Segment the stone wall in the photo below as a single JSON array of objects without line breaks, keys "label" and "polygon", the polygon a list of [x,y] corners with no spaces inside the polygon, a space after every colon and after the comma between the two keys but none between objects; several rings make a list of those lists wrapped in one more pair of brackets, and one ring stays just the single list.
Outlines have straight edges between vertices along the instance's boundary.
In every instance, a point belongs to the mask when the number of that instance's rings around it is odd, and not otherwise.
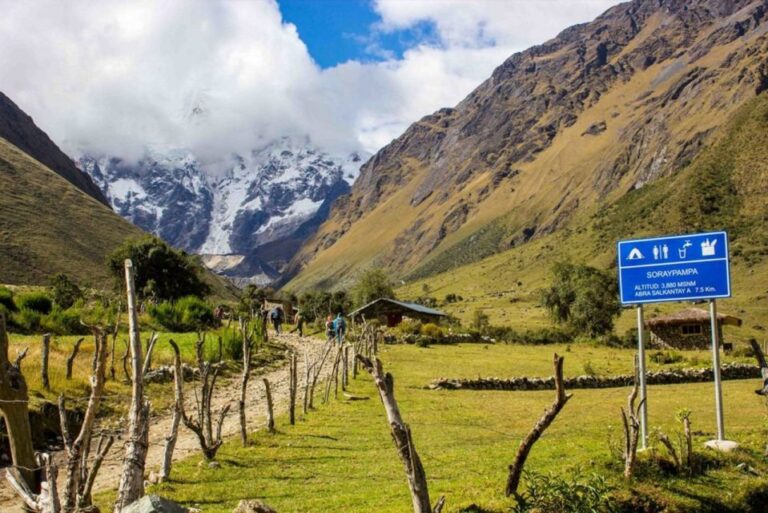
[{"label": "stone wall", "polygon": [[[427,388],[435,390],[499,390],[518,391],[541,390],[555,390],[554,377],[543,378],[533,377],[522,377],[502,378],[490,377],[488,378],[464,379],[440,378],[433,381]],[[702,369],[688,369],[665,370],[647,373],[646,380],[648,385],[667,384],[696,383],[714,381],[712,368]],[[614,376],[590,376],[586,375],[564,379],[566,389],[588,389],[621,387],[632,386],[635,376],[627,374]],[[723,380],[746,379],[761,379],[761,372],[759,367],[747,364],[734,363],[722,365],[721,376]]]},{"label": "stone wall", "polygon": [[[701,326],[701,333],[695,334],[683,334],[682,324],[657,325],[649,327],[649,347],[664,348],[687,349],[706,349],[711,347],[711,326],[709,322],[692,322],[687,324]],[[720,325],[719,341],[723,343],[722,330],[722,326]]]}]

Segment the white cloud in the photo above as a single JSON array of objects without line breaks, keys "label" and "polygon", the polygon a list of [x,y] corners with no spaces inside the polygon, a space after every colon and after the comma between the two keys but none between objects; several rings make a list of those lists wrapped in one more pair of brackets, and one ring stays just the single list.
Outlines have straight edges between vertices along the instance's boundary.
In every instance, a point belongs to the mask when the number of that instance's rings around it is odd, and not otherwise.
[{"label": "white cloud", "polygon": [[[105,153],[131,158],[139,156],[146,145],[189,148],[211,165],[229,153],[245,151],[282,135],[307,135],[317,144],[339,152],[362,148],[373,152],[401,133],[411,122],[441,107],[455,105],[513,52],[549,38],[568,25],[589,20],[615,2],[611,0],[377,0],[374,7],[383,19],[373,30],[371,49],[376,47],[376,33],[412,28],[423,22],[435,23],[437,38],[410,49],[399,59],[391,57],[381,62],[349,62],[323,71],[315,64],[293,25],[284,23],[274,0],[239,2],[199,0],[121,1],[0,0],[0,87],[38,122],[67,151]],[[202,113],[192,117],[195,108]]]}]

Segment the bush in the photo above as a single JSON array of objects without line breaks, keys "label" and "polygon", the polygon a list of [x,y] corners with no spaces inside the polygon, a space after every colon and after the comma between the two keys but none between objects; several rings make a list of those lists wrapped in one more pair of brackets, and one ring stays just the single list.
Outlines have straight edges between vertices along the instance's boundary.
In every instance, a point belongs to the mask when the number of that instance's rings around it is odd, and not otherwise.
[{"label": "bush", "polygon": [[41,327],[42,314],[38,311],[27,308],[20,308],[17,312],[13,314],[12,320],[14,325],[23,332],[30,333],[38,332]]},{"label": "bush", "polygon": [[14,312],[18,310],[14,301],[14,297],[13,292],[9,289],[5,287],[0,287],[0,307],[4,307],[6,312]]},{"label": "bush", "polygon": [[517,504],[512,511],[518,513],[536,512],[541,513],[595,513],[612,511],[610,493],[612,489],[601,475],[595,474],[582,479],[577,469],[572,476],[568,478],[525,472],[527,487],[525,491],[517,497]]},{"label": "bush", "polygon": [[53,304],[51,298],[46,294],[42,292],[32,292],[18,296],[17,303],[20,310],[31,310],[41,314],[45,315],[51,312]]},{"label": "bush", "polygon": [[684,358],[680,353],[673,351],[658,351],[650,355],[651,362],[652,361],[659,364],[670,364],[682,362]]},{"label": "bush", "polygon": [[158,304],[150,306],[149,311],[151,317],[157,322],[170,331],[178,332],[197,331],[212,326],[214,322],[213,310],[206,302],[194,296],[187,296],[174,303],[169,301],[165,301]]},{"label": "bush", "polygon": [[352,294],[354,303],[358,308],[380,298],[395,298],[392,283],[387,273],[382,268],[373,268],[363,272],[352,289]]},{"label": "bush", "polygon": [[210,292],[210,287],[202,281],[203,269],[200,264],[184,252],[175,250],[163,241],[155,237],[148,236],[138,240],[127,241],[111,254],[107,261],[108,267],[115,280],[118,289],[124,288],[124,262],[127,258],[132,260],[135,272],[135,285],[141,297],[150,297],[162,300],[174,300],[188,295],[203,296]]},{"label": "bush", "polygon": [[489,317],[482,309],[479,308],[474,310],[472,324],[472,328],[476,330],[482,334],[486,333],[490,326],[490,322]]},{"label": "bush", "polygon": [[422,324],[420,321],[413,319],[405,319],[394,329],[398,334],[402,336],[417,335],[421,334]]},{"label": "bush", "polygon": [[444,334],[442,329],[434,323],[428,323],[421,326],[420,330],[420,334],[425,337],[427,337],[438,340],[443,338]]},{"label": "bush", "polygon": [[554,321],[567,325],[579,333],[593,337],[612,332],[614,320],[621,312],[621,306],[618,299],[618,288],[615,276],[590,266],[565,263],[558,263],[552,268],[553,285],[541,292],[540,305],[548,309]]},{"label": "bush", "polygon": [[71,308],[64,310],[58,308],[54,308],[51,313],[41,318],[41,325],[44,331],[59,335],[86,335],[90,333],[90,330],[80,322],[81,318],[81,311],[76,308]]},{"label": "bush", "polygon": [[51,282],[51,291],[55,305],[62,309],[70,308],[77,301],[83,297],[82,291],[80,289],[66,274],[60,273],[53,278]]}]

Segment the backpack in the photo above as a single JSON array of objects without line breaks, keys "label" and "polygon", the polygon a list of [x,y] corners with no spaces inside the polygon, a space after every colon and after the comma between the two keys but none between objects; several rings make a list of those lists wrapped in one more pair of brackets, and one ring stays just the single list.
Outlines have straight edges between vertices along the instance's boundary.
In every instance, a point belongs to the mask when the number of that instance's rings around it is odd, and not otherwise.
[{"label": "backpack", "polygon": [[335,319],[333,323],[335,332],[344,332],[346,327],[346,323],[344,319],[340,317],[336,319]]}]

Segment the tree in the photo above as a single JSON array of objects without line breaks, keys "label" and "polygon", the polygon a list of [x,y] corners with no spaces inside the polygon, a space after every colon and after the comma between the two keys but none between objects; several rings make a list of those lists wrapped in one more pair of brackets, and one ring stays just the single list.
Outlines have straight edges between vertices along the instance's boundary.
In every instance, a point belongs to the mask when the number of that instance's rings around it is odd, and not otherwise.
[{"label": "tree", "polygon": [[204,269],[183,251],[177,251],[158,238],[148,236],[137,240],[126,241],[108,257],[108,267],[119,285],[123,281],[123,263],[127,258],[133,262],[136,276],[136,288],[139,296],[163,300],[172,300],[191,295],[204,297],[211,288],[200,279]]},{"label": "tree", "polygon": [[354,286],[352,290],[352,294],[354,303],[358,307],[380,298],[395,298],[393,287],[388,275],[382,268],[372,268],[363,272]]},{"label": "tree", "polygon": [[71,280],[67,274],[59,273],[51,279],[51,292],[53,296],[54,305],[62,309],[67,309],[74,305],[75,302],[83,297],[82,292],[78,285]]},{"label": "tree", "polygon": [[612,331],[615,318],[622,312],[618,297],[618,290],[616,278],[610,274],[590,266],[566,263],[557,263],[552,268],[553,284],[541,293],[540,304],[549,310],[552,317],[556,322],[567,325],[577,332],[591,336],[598,336]]}]

